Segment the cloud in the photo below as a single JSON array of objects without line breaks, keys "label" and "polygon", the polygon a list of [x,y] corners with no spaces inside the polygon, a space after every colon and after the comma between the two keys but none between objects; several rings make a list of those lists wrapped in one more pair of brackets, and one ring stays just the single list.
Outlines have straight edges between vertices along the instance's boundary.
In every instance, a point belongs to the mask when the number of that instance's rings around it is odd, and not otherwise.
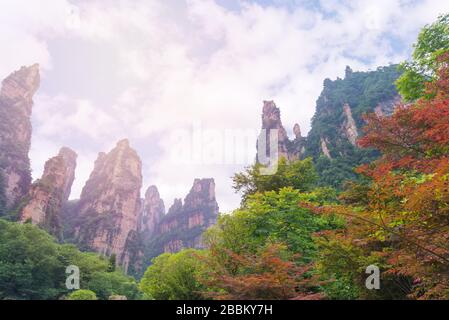
[{"label": "cloud", "polygon": [[51,54],[48,49],[47,40],[63,32],[66,26],[67,19],[70,15],[74,7],[65,0],[46,0],[38,1],[16,0],[5,0],[0,3],[0,43],[2,43],[0,73],[1,78],[6,77],[11,71],[16,69],[23,65],[30,65],[37,62],[41,63],[41,68],[46,69],[51,68]]},{"label": "cloud", "polygon": [[[218,199],[223,210],[227,211],[238,205],[238,198],[233,193],[229,176],[244,167],[244,163],[213,165],[182,165],[171,163],[171,134],[179,129],[190,130],[195,123],[218,130],[243,129],[255,130],[259,129],[262,100],[274,99],[281,109],[284,123],[289,132],[297,121],[306,133],[310,126],[310,121],[324,79],[343,76],[346,64],[357,70],[366,70],[407,58],[412,44],[422,26],[435,20],[438,14],[449,11],[449,4],[438,0],[320,1],[215,1],[211,0],[161,1],[126,0],[116,1],[81,1],[49,0],[44,2],[2,1],[0,13],[0,40],[10,45],[2,47],[0,74],[8,73],[21,65],[39,61],[44,68],[42,89],[36,100],[32,157],[35,174],[60,145],[68,145],[77,150],[82,161],[72,196],[77,196],[92,167],[83,161],[93,161],[96,152],[109,150],[120,137],[128,137],[139,152],[145,165],[145,184],[158,184],[167,203],[187,193],[195,177],[216,177]],[[69,59],[66,52],[76,52]],[[59,81],[69,77],[71,82]]]}]

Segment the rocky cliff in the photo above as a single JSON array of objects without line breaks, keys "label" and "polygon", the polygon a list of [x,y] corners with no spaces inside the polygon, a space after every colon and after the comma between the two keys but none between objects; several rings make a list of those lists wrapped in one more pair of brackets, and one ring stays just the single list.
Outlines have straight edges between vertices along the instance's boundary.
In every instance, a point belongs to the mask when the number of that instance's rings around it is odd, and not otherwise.
[{"label": "rocky cliff", "polygon": [[156,229],[158,225],[163,218],[165,214],[165,208],[164,201],[160,197],[159,191],[156,186],[150,186],[147,190],[145,194],[145,198],[143,199],[142,212],[141,217],[142,215],[141,231],[144,239],[148,239],[153,236]]},{"label": "rocky cliff", "polygon": [[82,191],[80,199],[77,203],[75,212],[76,216],[71,223],[74,241],[83,249],[93,250],[107,256],[115,254],[117,258],[117,263],[127,270],[129,266],[138,255],[136,242],[138,242],[138,227],[141,212],[140,191],[142,184],[142,165],[139,156],[130,146],[128,140],[121,140],[109,154],[100,153],[95,163],[94,169]]},{"label": "rocky cliff", "polygon": [[353,72],[348,66],[344,79],[331,80],[327,78],[324,82],[324,88],[316,104],[316,111],[312,121],[312,126],[307,138],[304,156],[310,156],[314,158],[316,167],[323,185],[331,185],[338,188],[342,186],[344,180],[356,178],[353,168],[363,163],[370,162],[377,157],[378,153],[372,150],[360,149],[357,144],[357,140],[363,133],[362,129],[365,124],[362,114],[374,112],[385,114],[391,114],[396,103],[400,99],[393,82],[400,76],[396,65],[381,67],[374,71],[364,72]]},{"label": "rocky cliff", "polygon": [[77,154],[69,148],[62,148],[57,156],[52,158],[46,162],[42,177],[33,184],[26,198],[26,203],[21,212],[20,220],[23,222],[31,220],[33,224],[39,225],[58,238],[61,238],[62,233],[61,220],[61,216],[62,208],[68,200],[73,182],[75,177],[75,173]]},{"label": "rocky cliff", "polygon": [[[279,159],[280,157],[284,157],[290,161],[301,158],[305,150],[304,148],[306,139],[301,136],[301,130],[299,125],[296,123],[293,129],[295,136],[294,140],[290,140],[282,123],[280,110],[273,101],[264,101],[262,113],[262,128],[257,145],[258,147],[257,161],[263,164],[266,164],[268,159]],[[272,138],[277,139],[277,153],[271,148],[272,144],[271,142]],[[274,142],[276,146],[276,141],[274,141]]]},{"label": "rocky cliff", "polygon": [[157,226],[153,237],[146,245],[145,255],[146,261],[164,252],[176,252],[184,248],[203,248],[202,239],[202,233],[209,227],[216,223],[219,210],[215,195],[215,183],[213,179],[195,179],[193,186],[183,202],[177,198],[166,214],[161,220]]},{"label": "rocky cliff", "polygon": [[365,72],[353,72],[348,66],[345,78],[332,81],[326,78],[323,90],[317,101],[316,111],[312,121],[312,126],[307,138],[303,137],[299,125],[294,125],[293,132],[295,136],[292,140],[288,137],[281,120],[281,113],[273,101],[264,101],[262,116],[262,130],[257,144],[258,148],[257,161],[264,164],[270,155],[270,130],[274,130],[279,157],[283,156],[290,161],[307,157],[312,157],[320,177],[320,184],[329,185],[339,188],[345,180],[356,178],[353,168],[363,163],[370,162],[378,156],[378,152],[358,148],[357,141],[363,132],[364,121],[363,114],[374,112],[381,114],[391,114],[400,98],[395,88],[394,82],[400,75],[396,65],[391,66],[379,68],[375,71]]},{"label": "rocky cliff", "polygon": [[33,97],[40,84],[39,65],[34,65],[29,67],[23,67],[3,80],[0,92],[0,162],[1,188],[0,192],[5,200],[4,209],[9,210],[17,206],[19,202],[28,192],[31,183],[30,162],[28,156],[31,140],[31,117],[33,101]]}]

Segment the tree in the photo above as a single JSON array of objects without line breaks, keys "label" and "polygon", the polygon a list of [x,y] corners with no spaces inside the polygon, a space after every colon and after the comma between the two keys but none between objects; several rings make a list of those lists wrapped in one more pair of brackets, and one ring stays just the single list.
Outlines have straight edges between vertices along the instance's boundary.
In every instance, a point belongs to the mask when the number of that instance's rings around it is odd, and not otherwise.
[{"label": "tree", "polygon": [[6,202],[5,187],[4,178],[3,174],[0,169],[0,216],[4,216],[6,213]]},{"label": "tree", "polygon": [[143,292],[146,299],[165,300],[201,300],[205,298],[203,293],[206,289],[201,280],[205,274],[205,267],[204,262],[199,258],[205,255],[205,252],[192,249],[188,249],[175,253],[165,253],[153,259],[152,264],[145,273],[140,283],[140,290]]},{"label": "tree", "polygon": [[288,162],[283,156],[279,161],[276,173],[272,175],[263,175],[260,171],[262,165],[258,163],[246,169],[245,172],[235,174],[233,178],[234,183],[233,188],[238,192],[242,192],[242,204],[251,195],[255,194],[256,192],[277,191],[285,187],[290,187],[302,191],[309,191],[314,185],[318,178],[314,168],[312,159],[308,158],[304,160],[300,160],[292,162]]},{"label": "tree", "polygon": [[232,273],[227,268],[215,263],[220,260],[213,259],[216,251],[212,250],[210,259],[212,267],[212,271],[206,284],[216,291],[211,290],[205,294],[216,299],[223,300],[284,300],[296,298],[297,299],[317,299],[325,297],[317,292],[317,287],[312,278],[306,274],[310,270],[310,266],[299,265],[287,258],[289,255],[285,253],[285,247],[281,245],[273,245],[263,248],[256,254],[243,254],[239,255],[230,251],[229,254],[238,266],[241,271],[238,273]]},{"label": "tree", "polygon": [[77,290],[73,292],[67,297],[67,300],[98,300],[96,295],[95,292],[88,290]]},{"label": "tree", "polygon": [[109,261],[108,272],[114,272],[116,269],[116,254],[112,254],[109,258]]},{"label": "tree", "polygon": [[65,276],[65,269],[58,259],[58,248],[53,238],[43,231],[38,228],[28,224],[22,225],[17,224],[0,220],[0,299],[52,299],[64,293],[63,281]]},{"label": "tree", "polygon": [[400,67],[404,73],[398,80],[396,84],[401,94],[406,101],[414,101],[422,97],[430,97],[426,91],[426,83],[431,82],[435,80],[435,76],[438,69],[437,57],[449,50],[449,13],[439,17],[436,22],[423,28],[414,47],[414,51],[412,57],[412,61],[403,62]]},{"label": "tree", "polygon": [[394,114],[390,117],[371,115],[367,117],[366,135],[359,143],[365,147],[374,147],[383,153],[382,159],[359,168],[358,172],[366,177],[370,183],[362,186],[352,185],[350,190],[345,193],[345,205],[317,207],[316,212],[338,214],[347,219],[347,229],[329,232],[318,239],[320,250],[320,268],[327,276],[331,275],[339,279],[345,279],[357,287],[362,297],[368,294],[363,288],[359,272],[373,262],[383,269],[383,281],[388,285],[378,294],[382,298],[449,299],[449,226],[448,222],[449,192],[448,184],[449,168],[449,52],[436,58],[441,68],[436,71],[434,80],[426,85],[426,91],[431,98],[422,98],[408,106],[399,106]]},{"label": "tree", "polygon": [[67,275],[66,268],[71,265],[76,265],[80,270],[80,286],[85,289],[98,290],[101,299],[108,299],[107,293],[111,292],[121,295],[126,295],[131,299],[138,298],[137,286],[134,280],[126,276],[120,271],[108,272],[108,260],[95,253],[82,253],[75,246],[58,244],[55,239],[43,230],[31,224],[21,224],[0,220],[0,299],[32,299],[36,300],[51,299],[57,299],[69,293],[65,283]]},{"label": "tree", "polygon": [[422,99],[410,106],[398,105],[394,114],[390,117],[379,116],[375,114],[370,114],[365,117],[367,124],[365,129],[366,134],[359,142],[360,146],[376,148],[383,153],[383,160],[377,168],[381,165],[394,167],[403,167],[432,172],[449,151],[449,115],[448,111],[449,89],[449,52],[436,58],[441,67],[436,73],[434,81],[426,85],[427,92],[433,96],[432,100]]},{"label": "tree", "polygon": [[290,187],[249,196],[243,207],[229,215],[220,216],[217,224],[206,232],[203,238],[211,253],[205,258],[210,272],[208,284],[210,296],[217,299],[287,299],[294,298],[303,299],[322,298],[312,278],[313,264],[317,251],[313,238],[313,233],[342,227],[341,221],[331,216],[316,215],[308,208],[299,203],[321,205],[335,202],[335,190],[328,188],[317,189],[308,193],[303,193]]},{"label": "tree", "polygon": [[138,287],[134,278],[128,277],[122,273],[117,271],[112,272],[108,271],[106,272],[96,272],[92,274],[92,279],[88,283],[86,288],[90,289],[96,293],[99,299],[104,300],[108,300],[111,295],[124,296],[130,300],[137,300],[141,298],[141,294],[138,290]]},{"label": "tree", "polygon": [[208,230],[204,236],[204,240],[209,247],[213,247],[217,252],[217,257],[222,255],[223,265],[229,265],[232,269],[233,263],[228,254],[228,250],[237,254],[250,253],[254,254],[261,248],[267,246],[271,243],[284,243],[290,251],[296,254],[301,254],[301,259],[308,262],[312,260],[316,250],[313,239],[312,234],[322,230],[339,228],[341,222],[331,217],[321,217],[314,214],[309,209],[298,206],[299,202],[310,202],[321,205],[325,203],[330,203],[334,201],[332,194],[333,190],[328,188],[324,189],[318,189],[309,193],[302,193],[291,188],[284,188],[277,192],[273,191],[260,193],[250,196],[244,206],[230,215],[220,215],[217,225]]}]

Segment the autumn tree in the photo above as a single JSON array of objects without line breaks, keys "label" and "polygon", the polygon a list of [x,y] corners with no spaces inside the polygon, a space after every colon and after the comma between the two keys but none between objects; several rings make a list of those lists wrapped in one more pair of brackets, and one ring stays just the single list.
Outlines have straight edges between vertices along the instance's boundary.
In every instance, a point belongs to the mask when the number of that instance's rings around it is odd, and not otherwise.
[{"label": "autumn tree", "polygon": [[[348,229],[331,233],[321,238],[321,268],[327,272],[333,270],[333,275],[338,276],[336,265],[340,265],[340,270],[348,270],[344,275],[356,282],[356,274],[350,274],[350,270],[360,270],[368,264],[375,262],[383,268],[383,277],[399,283],[395,290],[402,291],[404,297],[424,299],[449,299],[449,195],[449,54],[444,54],[437,58],[440,67],[436,73],[434,81],[426,85],[426,91],[431,99],[423,98],[410,105],[399,105],[391,117],[372,115],[367,117],[366,136],[360,140],[360,146],[377,148],[384,155],[379,160],[359,168],[358,172],[366,177],[371,182],[364,186],[352,186],[341,198],[347,204],[317,209],[317,211],[328,212],[346,217],[348,224]],[[335,252],[340,252],[340,256],[335,256]]]},{"label": "autumn tree", "polygon": [[232,272],[227,268],[220,264],[215,263],[214,256],[217,252],[212,248],[210,261],[211,269],[207,284],[210,288],[216,288],[216,291],[210,290],[207,295],[215,299],[222,300],[268,300],[309,299],[313,300],[325,298],[318,291],[318,286],[314,279],[307,273],[311,270],[311,265],[299,265],[291,259],[288,259],[289,254],[285,251],[286,247],[278,244],[274,244],[264,248],[255,254],[237,254],[231,251],[228,252],[239,271],[238,273]]}]

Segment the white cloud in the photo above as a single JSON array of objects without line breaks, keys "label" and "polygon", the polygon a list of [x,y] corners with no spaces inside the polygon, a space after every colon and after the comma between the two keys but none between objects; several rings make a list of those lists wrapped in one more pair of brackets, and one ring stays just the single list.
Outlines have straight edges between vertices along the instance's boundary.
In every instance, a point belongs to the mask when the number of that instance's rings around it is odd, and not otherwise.
[{"label": "white cloud", "polygon": [[[59,87],[60,94],[42,92],[37,98],[34,115],[33,164],[37,169],[62,143],[79,149],[80,164],[74,195],[78,194],[92,166],[83,162],[93,159],[96,151],[106,151],[121,137],[128,137],[134,142],[146,165],[145,179],[147,184],[159,184],[167,203],[186,194],[194,178],[212,176],[217,180],[217,195],[222,209],[229,210],[239,203],[233,194],[229,177],[243,165],[174,167],[168,160],[170,148],[167,138],[173,130],[189,127],[198,120],[203,126],[221,129],[238,128],[259,129],[262,99],[274,99],[281,109],[284,123],[288,130],[298,121],[304,133],[309,129],[315,103],[325,78],[342,76],[346,65],[351,65],[356,70],[363,70],[405,59],[420,27],[435,20],[438,14],[449,11],[449,3],[438,0],[320,1],[322,10],[313,10],[303,5],[305,1],[274,1],[275,5],[262,5],[249,1],[241,1],[238,10],[227,9],[210,0],[162,1],[77,1],[53,0],[43,1],[4,1],[0,3],[0,41],[10,44],[2,47],[0,75],[37,60],[44,66],[44,89],[56,86],[48,71],[54,61],[64,61],[64,57],[52,50],[54,42],[74,49],[78,46],[105,47],[117,58],[107,60],[107,53],[93,50],[91,59],[111,62],[110,68],[91,65],[82,78],[74,78],[72,83],[93,81],[88,74],[106,73],[102,79],[113,78],[122,85],[119,91],[110,92],[111,97],[119,97],[111,103],[106,103],[97,96],[69,96]],[[82,57],[75,56],[68,63],[84,68]],[[392,45],[392,41],[402,41],[408,48]],[[64,64],[58,63],[59,72],[64,72]],[[72,95],[76,88],[70,88]]]},{"label": "white cloud", "polygon": [[2,61],[0,68],[0,77],[4,78],[12,71],[23,65],[29,65],[38,62],[44,70],[51,67],[51,54],[48,50],[47,44],[47,40],[63,32],[66,26],[67,19],[70,15],[74,7],[64,0],[46,0],[38,1],[16,0],[2,0],[0,3],[0,43],[2,43],[2,47],[0,56]]}]

